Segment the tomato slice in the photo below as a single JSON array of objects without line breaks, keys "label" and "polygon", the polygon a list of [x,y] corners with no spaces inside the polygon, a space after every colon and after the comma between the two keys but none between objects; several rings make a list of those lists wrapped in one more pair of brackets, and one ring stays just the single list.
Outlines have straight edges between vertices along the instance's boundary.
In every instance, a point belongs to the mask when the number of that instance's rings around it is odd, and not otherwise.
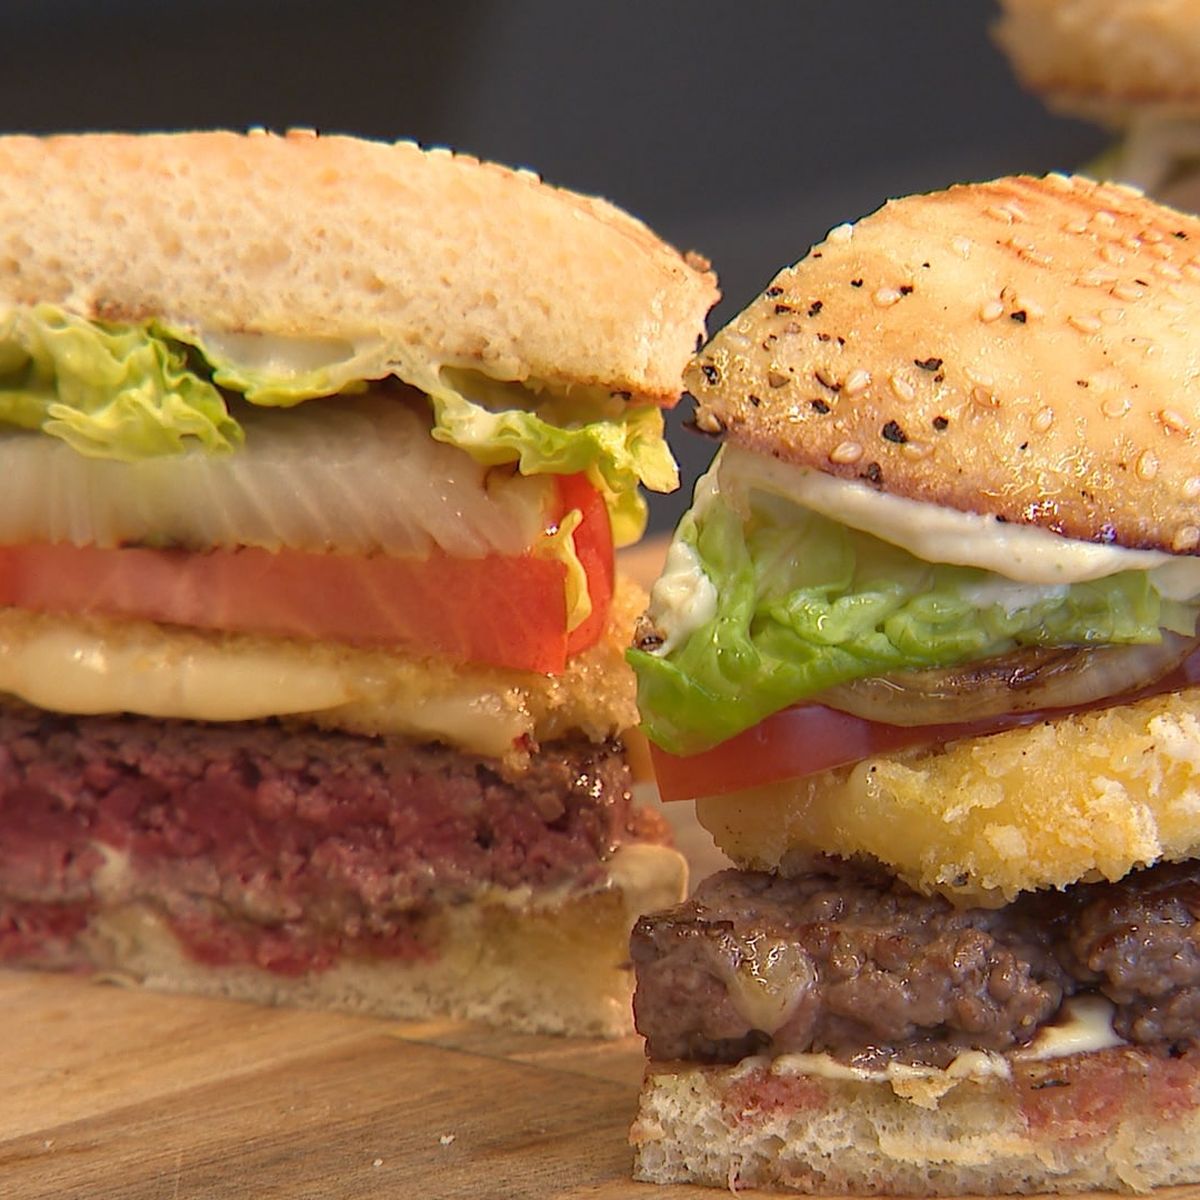
[{"label": "tomato slice", "polygon": [[108,549],[42,544],[0,547],[0,604],[39,612],[136,618],[198,628],[398,647],[421,655],[547,673],[562,672],[568,656],[596,642],[604,630],[613,590],[613,548],[607,511],[602,499],[582,475],[561,481],[562,512],[578,507],[584,516],[575,533],[576,549],[588,575],[593,614],[569,635],[566,629],[565,568],[562,563],[530,554],[461,559],[437,551],[422,559],[263,550],[249,547],[201,552],[140,548]]},{"label": "tomato slice", "polygon": [[1062,716],[1122,704],[1200,684],[1200,648],[1166,676],[1136,691],[1116,695],[1072,709],[1044,710],[1000,715],[965,723],[916,726],[898,726],[867,720],[816,704],[799,705],[772,714],[757,725],[708,750],[689,756],[677,756],[651,745],[652,758],[661,799],[671,801],[721,795],[804,776],[854,763],[869,757],[915,747],[937,745],[961,738],[984,736]]}]

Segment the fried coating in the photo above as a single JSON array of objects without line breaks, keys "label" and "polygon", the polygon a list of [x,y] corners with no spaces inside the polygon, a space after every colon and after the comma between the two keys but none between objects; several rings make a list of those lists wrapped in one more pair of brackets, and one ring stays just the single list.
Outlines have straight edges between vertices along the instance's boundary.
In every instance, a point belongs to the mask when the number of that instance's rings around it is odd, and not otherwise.
[{"label": "fried coating", "polygon": [[1000,905],[1026,890],[1064,886],[1080,880],[1119,879],[1137,866],[1200,855],[1200,687],[983,737],[881,757],[795,781],[699,801],[697,815],[719,845],[740,867],[799,872],[811,854],[864,855],[880,861],[918,891],[941,893],[961,905]]}]

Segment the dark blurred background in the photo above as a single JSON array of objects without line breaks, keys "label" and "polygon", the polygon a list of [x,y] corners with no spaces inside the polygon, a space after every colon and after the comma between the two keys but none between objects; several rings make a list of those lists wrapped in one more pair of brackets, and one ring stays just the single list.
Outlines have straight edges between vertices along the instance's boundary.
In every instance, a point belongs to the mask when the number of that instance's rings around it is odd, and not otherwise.
[{"label": "dark blurred background", "polygon": [[[714,330],[833,225],[868,213],[891,196],[1007,173],[1077,167],[1105,146],[1103,132],[1052,116],[1019,89],[987,32],[996,12],[992,0],[614,0],[584,5],[545,0],[386,3],[380,0],[7,0],[0,4],[0,123],[7,131],[120,130],[299,125],[389,139],[408,137],[535,169],[554,182],[605,195],[643,218],[667,239],[710,256],[720,274],[725,298],[709,324]],[[673,441],[686,478],[680,494],[654,500],[653,526],[670,527],[686,504],[692,482],[711,454],[711,444],[680,429],[677,414]]]}]

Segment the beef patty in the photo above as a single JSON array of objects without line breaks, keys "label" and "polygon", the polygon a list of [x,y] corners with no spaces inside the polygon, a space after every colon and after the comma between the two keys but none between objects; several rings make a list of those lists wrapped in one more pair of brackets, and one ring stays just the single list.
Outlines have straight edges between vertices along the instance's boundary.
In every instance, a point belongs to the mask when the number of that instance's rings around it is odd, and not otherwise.
[{"label": "beef patty", "polygon": [[1115,1030],[1128,1041],[1171,1049],[1200,1042],[1200,863],[1153,866],[1115,883],[1078,884],[1059,892],[1031,893],[1000,909],[956,909],[942,897],[920,895],[880,870],[829,859],[794,879],[731,869],[705,881],[692,899],[674,909],[641,918],[632,935],[632,955],[637,972],[636,1019],[651,1058],[730,1063],[752,1053],[825,1052],[866,1067],[890,1060],[944,1065],[963,1049],[1007,1050],[1024,1044],[1058,1014],[1063,998],[1081,991],[1100,992],[1116,1005]]},{"label": "beef patty", "polygon": [[0,706],[0,957],[26,957],[43,938],[29,929],[76,932],[99,901],[149,903],[163,914],[180,937],[210,958],[215,934],[239,929],[256,944],[268,936],[283,947],[268,957],[298,971],[314,946],[370,945],[373,953],[429,953],[409,943],[425,912],[500,888],[531,896],[591,888],[606,881],[605,861],[618,844],[632,840],[665,840],[661,823],[631,807],[628,770],[620,744],[573,739],[541,747],[523,772],[441,746],[282,726],[275,722],[212,724],[133,717],[73,717]]}]

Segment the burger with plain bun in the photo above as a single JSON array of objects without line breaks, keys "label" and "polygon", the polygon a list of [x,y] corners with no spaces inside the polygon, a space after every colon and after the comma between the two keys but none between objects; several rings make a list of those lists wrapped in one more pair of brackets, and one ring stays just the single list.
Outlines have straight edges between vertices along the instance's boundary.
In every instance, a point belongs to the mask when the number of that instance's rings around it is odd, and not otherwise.
[{"label": "burger with plain bun", "polygon": [[551,1032],[618,1034],[629,1028],[628,930],[638,912],[682,895],[683,865],[656,818],[633,807],[622,732],[636,720],[632,677],[621,656],[642,598],[614,576],[613,546],[637,538],[645,517],[638,483],[670,489],[676,476],[661,427],[716,293],[714,277],[613,206],[464,155],[301,132],[0,138],[0,962],[104,973],[169,989],[416,1017],[442,1013]]}]

